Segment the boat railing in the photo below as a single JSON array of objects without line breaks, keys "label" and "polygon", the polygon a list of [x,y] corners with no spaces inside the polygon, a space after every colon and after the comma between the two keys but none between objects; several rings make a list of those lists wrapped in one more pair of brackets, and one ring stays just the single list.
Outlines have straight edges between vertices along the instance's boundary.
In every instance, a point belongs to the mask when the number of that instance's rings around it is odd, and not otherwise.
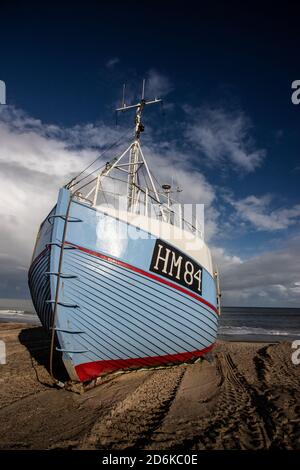
[{"label": "boat railing", "polygon": [[[110,180],[110,187],[104,189],[104,183],[97,176],[83,186],[80,191],[75,191],[75,196],[78,201],[88,204],[93,207],[102,206],[112,207],[118,210],[126,210],[133,214],[147,216],[168,223],[181,229],[190,232],[200,238],[203,238],[203,234],[196,217],[188,219],[184,216],[184,205],[175,199],[163,193],[159,193],[159,200],[152,190],[147,187],[142,187],[136,184],[137,192],[137,196],[134,204],[127,209],[125,205],[127,196],[125,190],[122,190],[121,185],[127,185],[127,182],[118,178],[109,177],[104,180]],[[118,189],[113,187],[114,181],[119,185]]]}]

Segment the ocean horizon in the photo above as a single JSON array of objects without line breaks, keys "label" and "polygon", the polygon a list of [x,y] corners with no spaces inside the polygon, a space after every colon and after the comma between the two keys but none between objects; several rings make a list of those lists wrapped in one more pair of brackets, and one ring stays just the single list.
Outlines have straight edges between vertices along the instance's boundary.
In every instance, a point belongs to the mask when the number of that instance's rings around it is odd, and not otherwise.
[{"label": "ocean horizon", "polygon": [[[218,332],[218,339],[230,341],[246,341],[271,342],[300,340],[300,308],[282,307],[251,307],[223,306],[219,323]],[[30,300],[21,300],[5,299],[4,302],[0,300],[0,323],[24,323],[36,325],[41,325],[38,317]]]}]

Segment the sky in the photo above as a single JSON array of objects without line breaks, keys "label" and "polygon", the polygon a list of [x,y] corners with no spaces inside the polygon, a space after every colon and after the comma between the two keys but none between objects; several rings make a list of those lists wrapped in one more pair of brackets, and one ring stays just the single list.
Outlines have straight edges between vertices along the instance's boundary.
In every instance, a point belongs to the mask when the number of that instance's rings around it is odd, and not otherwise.
[{"label": "sky", "polygon": [[3,0],[1,4],[0,53],[0,79],[6,83],[6,106],[0,106],[0,299],[28,299],[27,272],[39,224],[55,203],[58,189],[105,148],[132,127],[131,116],[121,116],[116,127],[114,108],[120,104],[123,82],[127,85],[126,100],[129,105],[139,97],[142,79],[147,78],[147,98],[163,97],[164,106],[146,110],[143,140],[149,164],[159,170],[160,179],[172,178],[183,188],[182,201],[205,203],[205,236],[220,271],[224,305],[300,307],[300,212],[299,179],[300,175],[299,144],[300,106],[292,103],[292,81],[300,79],[299,42],[299,8],[295,5],[244,4],[242,9],[234,2],[214,2],[210,8],[206,2],[187,2],[87,1],[82,3],[60,2],[21,2]]}]

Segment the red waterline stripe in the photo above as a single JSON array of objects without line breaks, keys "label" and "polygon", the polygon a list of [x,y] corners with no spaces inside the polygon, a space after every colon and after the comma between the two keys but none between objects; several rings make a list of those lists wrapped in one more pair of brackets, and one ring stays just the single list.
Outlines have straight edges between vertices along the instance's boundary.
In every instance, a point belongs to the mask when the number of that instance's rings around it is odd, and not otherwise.
[{"label": "red waterline stripe", "polygon": [[82,251],[92,255],[100,258],[104,260],[131,270],[137,273],[145,276],[177,290],[195,299],[204,304],[210,308],[219,316],[219,312],[214,306],[204,299],[198,296],[194,293],[178,285],[159,277],[156,275],[148,272],[141,269],[128,264],[124,262],[107,256],[89,249],[87,249],[69,242],[66,242],[66,244],[73,246]]},{"label": "red waterline stripe", "polygon": [[82,382],[96,378],[104,374],[120,370],[131,368],[151,367],[156,366],[165,365],[172,362],[181,363],[199,357],[208,352],[214,347],[215,343],[203,349],[190,352],[185,352],[176,354],[141,358],[136,358],[112,360],[97,361],[88,363],[86,363],[75,366],[75,369],[79,379]]}]

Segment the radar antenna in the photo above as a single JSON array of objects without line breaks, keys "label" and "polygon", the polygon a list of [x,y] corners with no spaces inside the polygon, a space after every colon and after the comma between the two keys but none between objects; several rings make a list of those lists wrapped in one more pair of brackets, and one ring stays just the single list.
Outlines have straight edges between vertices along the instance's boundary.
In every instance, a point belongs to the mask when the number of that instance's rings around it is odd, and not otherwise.
[{"label": "radar antenna", "polygon": [[131,148],[130,155],[129,163],[128,180],[128,192],[127,196],[128,200],[128,210],[132,209],[135,204],[137,196],[137,186],[138,188],[137,174],[139,167],[140,146],[139,142],[141,133],[145,130],[144,126],[142,122],[142,114],[145,106],[153,104],[162,103],[161,99],[146,100],[145,97],[146,80],[143,78],[142,87],[142,93],[141,98],[139,102],[133,105],[126,105],[125,99],[125,95],[126,87],[124,83],[123,88],[122,106],[116,109],[116,113],[120,112],[124,112],[132,109],[136,109],[135,119],[134,122],[135,126],[134,133],[135,138]]}]

